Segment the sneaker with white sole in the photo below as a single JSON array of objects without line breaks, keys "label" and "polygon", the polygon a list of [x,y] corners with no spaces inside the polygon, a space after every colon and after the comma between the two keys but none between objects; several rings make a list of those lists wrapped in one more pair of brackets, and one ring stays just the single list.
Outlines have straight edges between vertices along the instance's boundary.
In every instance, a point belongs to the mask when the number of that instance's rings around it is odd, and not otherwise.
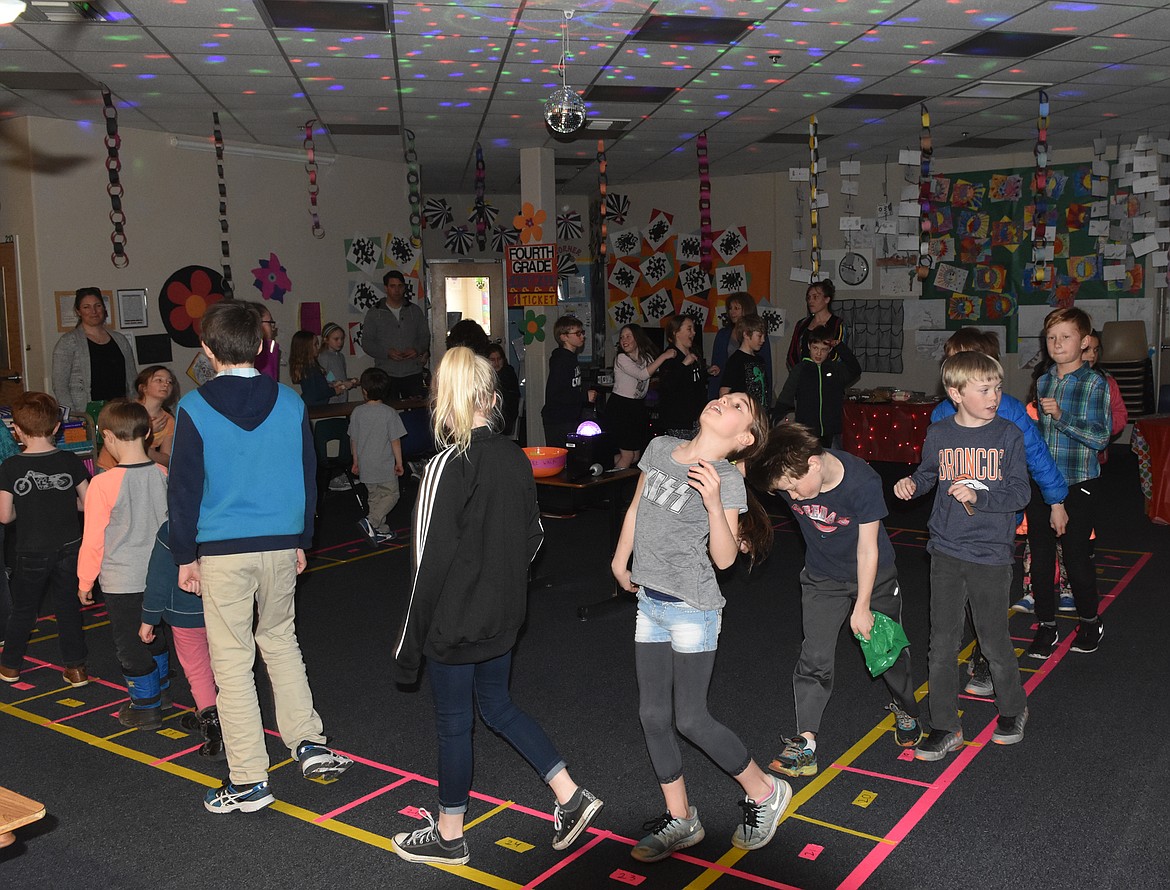
[{"label": "sneaker with white sole", "polygon": [[890,711],[894,714],[895,722],[895,741],[901,748],[914,748],[922,738],[922,727],[918,719],[904,710],[895,702],[891,702],[885,709]]},{"label": "sneaker with white sole", "polygon": [[916,760],[931,761],[941,760],[949,753],[959,749],[963,746],[964,740],[961,730],[950,732],[940,729],[933,729],[924,741],[918,745],[914,752]]},{"label": "sneaker with white sole", "polygon": [[684,819],[674,817],[668,812],[657,818],[643,824],[643,830],[649,833],[631,850],[631,857],[639,861],[649,863],[659,861],[668,857],[676,851],[690,847],[702,841],[705,836],[705,831],[700,821],[695,806],[690,806],[688,818]]},{"label": "sneaker with white sole", "polygon": [[1058,611],[1067,613],[1076,612],[1076,605],[1074,596],[1070,593],[1061,593],[1059,596],[1058,607]]},{"label": "sneaker with white sole", "polygon": [[1099,617],[1092,621],[1081,620],[1074,632],[1074,640],[1071,646],[1072,651],[1080,653],[1096,652],[1103,637],[1103,625]]},{"label": "sneaker with white sole", "polygon": [[748,797],[738,803],[744,812],[741,822],[733,834],[732,841],[733,846],[745,850],[755,850],[768,844],[774,835],[779,822],[792,799],[793,793],[791,786],[781,778],[773,777],[773,789],[767,797],[757,802]]},{"label": "sneaker with white sole", "polygon": [[274,796],[270,793],[268,781],[263,781],[255,784],[238,787],[228,782],[219,788],[208,791],[204,800],[204,807],[210,812],[219,814],[237,811],[252,812],[262,809],[274,802]]},{"label": "sneaker with white sole", "polygon": [[587,828],[604,803],[586,789],[579,788],[580,799],[576,807],[563,806],[558,803],[554,809],[554,830],[553,849],[563,850],[571,846]]},{"label": "sneaker with white sole", "polygon": [[1011,745],[1020,742],[1024,736],[1024,728],[1029,716],[1028,708],[1020,714],[1012,717],[999,716],[992,738],[993,743],[1001,745]]},{"label": "sneaker with white sole", "polygon": [[372,544],[379,544],[378,540],[379,534],[376,530],[371,522],[368,518],[364,517],[356,521],[363,534],[365,534]]},{"label": "sneaker with white sole", "polygon": [[1035,613],[1035,604],[1033,594],[1025,594],[1023,597],[1011,606],[1011,610],[1017,612],[1031,614]]},{"label": "sneaker with white sole", "polygon": [[969,695],[985,697],[994,696],[994,687],[991,675],[989,663],[984,659],[980,658],[973,662],[970,671],[970,678],[964,688],[964,692]]},{"label": "sneaker with white sole", "polygon": [[392,840],[392,850],[401,858],[410,862],[453,865],[465,865],[469,860],[469,851],[464,837],[449,841],[441,837],[434,819],[426,809],[419,809],[420,816],[427,821],[427,825],[414,831],[395,834]]},{"label": "sneaker with white sole", "polygon": [[787,776],[796,777],[815,775],[818,767],[814,748],[810,748],[806,739],[801,734],[789,739],[784,739],[784,747],[781,752],[769,765],[769,769],[774,773],[779,773]]},{"label": "sneaker with white sole", "polygon": [[1054,623],[1050,625],[1041,623],[1037,625],[1035,637],[1027,652],[1028,657],[1044,660],[1048,658],[1055,652],[1059,639],[1059,635]]},{"label": "sneaker with white sole", "polygon": [[319,778],[337,778],[354,764],[351,759],[321,744],[306,741],[301,743],[296,750],[295,756],[301,767],[303,776],[308,779]]}]

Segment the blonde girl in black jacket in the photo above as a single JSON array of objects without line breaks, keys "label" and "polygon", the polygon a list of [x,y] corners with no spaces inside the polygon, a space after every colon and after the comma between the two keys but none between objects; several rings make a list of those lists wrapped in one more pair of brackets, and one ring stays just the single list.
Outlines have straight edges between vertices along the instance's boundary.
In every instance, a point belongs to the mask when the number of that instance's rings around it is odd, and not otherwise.
[{"label": "blonde girl in black jacket", "polygon": [[502,423],[495,373],[488,360],[461,346],[447,351],[436,373],[433,432],[441,451],[429,462],[422,480],[414,515],[414,579],[407,611],[395,644],[393,678],[408,685],[417,681],[423,655],[428,659],[430,683],[435,700],[439,750],[439,811],[437,824],[426,810],[419,810],[428,825],[395,835],[392,849],[406,861],[464,865],[470,858],[463,831],[472,777],[473,699],[488,727],[508,741],[532,766],[555,794],[553,848],[566,850],[585,830],[604,803],[572,780],[563,760],[540,726],[512,702],[508,689],[513,647],[526,616],[528,567],[543,539],[530,463],[515,443],[500,434]]}]

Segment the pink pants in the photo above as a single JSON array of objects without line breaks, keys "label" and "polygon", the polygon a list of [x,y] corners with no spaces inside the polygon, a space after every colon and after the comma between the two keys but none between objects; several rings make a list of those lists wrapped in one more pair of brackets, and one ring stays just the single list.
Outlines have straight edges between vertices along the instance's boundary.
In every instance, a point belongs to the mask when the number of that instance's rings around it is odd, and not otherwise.
[{"label": "pink pants", "polygon": [[217,690],[210,658],[206,627],[188,628],[171,627],[176,652],[189,684],[198,710],[202,710],[216,704]]}]

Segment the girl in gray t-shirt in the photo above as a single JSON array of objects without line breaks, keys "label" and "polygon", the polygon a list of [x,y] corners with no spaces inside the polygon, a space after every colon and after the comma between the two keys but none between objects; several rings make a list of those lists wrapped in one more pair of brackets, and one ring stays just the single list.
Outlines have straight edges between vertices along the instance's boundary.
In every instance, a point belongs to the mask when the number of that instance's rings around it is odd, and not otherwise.
[{"label": "girl in gray t-shirt", "polygon": [[630,854],[639,861],[654,862],[701,841],[706,836],[695,808],[688,802],[675,726],[739,783],[747,797],[740,802],[744,815],[731,840],[740,849],[756,849],[769,843],[793,793],[785,781],[765,775],[733,732],[713,718],[706,708],[724,602],[714,571],[732,566],[743,544],[754,555],[765,547],[767,527],[740,528],[740,515],[749,512],[749,498],[741,472],[728,460],[746,460],[763,447],[768,432],[762,407],[745,393],[731,393],[708,404],[699,417],[699,434],[691,441],[661,436],[650,443],[638,466],[642,471],[613,559],[612,572],[622,588],[638,595],[635,649],[641,720],[651,760],[665,799],[668,811],[645,825],[647,833]]}]

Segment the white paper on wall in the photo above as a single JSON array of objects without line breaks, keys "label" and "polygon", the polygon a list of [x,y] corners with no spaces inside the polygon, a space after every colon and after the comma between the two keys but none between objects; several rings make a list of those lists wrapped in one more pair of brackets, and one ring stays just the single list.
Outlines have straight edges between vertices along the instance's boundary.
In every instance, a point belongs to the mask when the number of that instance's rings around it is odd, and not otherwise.
[{"label": "white paper on wall", "polygon": [[860,161],[851,160],[849,161],[841,161],[839,165],[840,176],[854,176],[860,174]]},{"label": "white paper on wall", "polygon": [[1124,321],[1139,320],[1144,322],[1148,342],[1154,331],[1156,300],[1149,298],[1122,298],[1117,300],[1118,321]]},{"label": "white paper on wall", "polygon": [[945,344],[954,332],[940,329],[931,330],[917,329],[915,333],[915,348],[920,358],[929,360],[933,362],[941,362],[945,353]]},{"label": "white paper on wall", "polygon": [[845,195],[859,195],[857,180],[841,180],[840,192]]},{"label": "white paper on wall", "polygon": [[1088,232],[1089,236],[1102,237],[1107,237],[1109,230],[1109,223],[1107,219],[1095,219],[1089,221]]},{"label": "white paper on wall", "polygon": [[905,166],[916,166],[920,164],[921,160],[921,153],[919,152],[907,149],[901,149],[899,152],[899,164]]},{"label": "white paper on wall", "polygon": [[1096,177],[1108,177],[1110,170],[1109,163],[1104,160],[1094,160],[1092,163],[1092,175]]},{"label": "white paper on wall", "polygon": [[1091,195],[1094,197],[1107,197],[1109,193],[1109,185],[1108,180],[1102,179],[1094,179],[1091,183]]},{"label": "white paper on wall", "polygon": [[789,280],[806,284],[811,282],[813,273],[810,269],[796,267],[792,267],[789,273]]},{"label": "white paper on wall", "polygon": [[1104,281],[1123,281],[1126,277],[1126,266],[1123,264],[1105,264],[1102,269],[1102,277]]},{"label": "white paper on wall", "polygon": [[1136,257],[1142,257],[1158,248],[1158,243],[1156,237],[1148,236],[1148,237],[1135,241],[1131,244],[1131,248]]},{"label": "white paper on wall", "polygon": [[939,299],[911,300],[907,299],[903,304],[904,330],[911,331],[938,329],[946,328],[946,301]]},{"label": "white paper on wall", "polygon": [[1105,244],[1101,250],[1101,254],[1104,260],[1121,261],[1125,260],[1127,253],[1127,245],[1123,244]]},{"label": "white paper on wall", "polygon": [[839,218],[839,231],[859,231],[861,228],[861,218],[856,216],[843,216]]},{"label": "white paper on wall", "polygon": [[1094,328],[1099,330],[1104,323],[1116,320],[1117,312],[1117,299],[1092,299],[1088,300],[1076,299],[1075,304],[1076,308],[1080,308],[1090,316]]},{"label": "white paper on wall", "polygon": [[917,279],[915,265],[900,266],[891,265],[879,267],[879,280],[880,296],[885,297],[920,297],[922,293],[922,283]]},{"label": "white paper on wall", "polygon": [[1153,155],[1144,155],[1142,156],[1135,156],[1132,163],[1132,170],[1136,173],[1151,173],[1157,171],[1157,157]]},{"label": "white paper on wall", "polygon": [[810,173],[808,167],[789,167],[789,182],[808,182],[810,178]]},{"label": "white paper on wall", "polygon": [[1136,217],[1132,219],[1132,229],[1134,233],[1146,234],[1155,232],[1157,227],[1156,222],[1152,217]]}]

